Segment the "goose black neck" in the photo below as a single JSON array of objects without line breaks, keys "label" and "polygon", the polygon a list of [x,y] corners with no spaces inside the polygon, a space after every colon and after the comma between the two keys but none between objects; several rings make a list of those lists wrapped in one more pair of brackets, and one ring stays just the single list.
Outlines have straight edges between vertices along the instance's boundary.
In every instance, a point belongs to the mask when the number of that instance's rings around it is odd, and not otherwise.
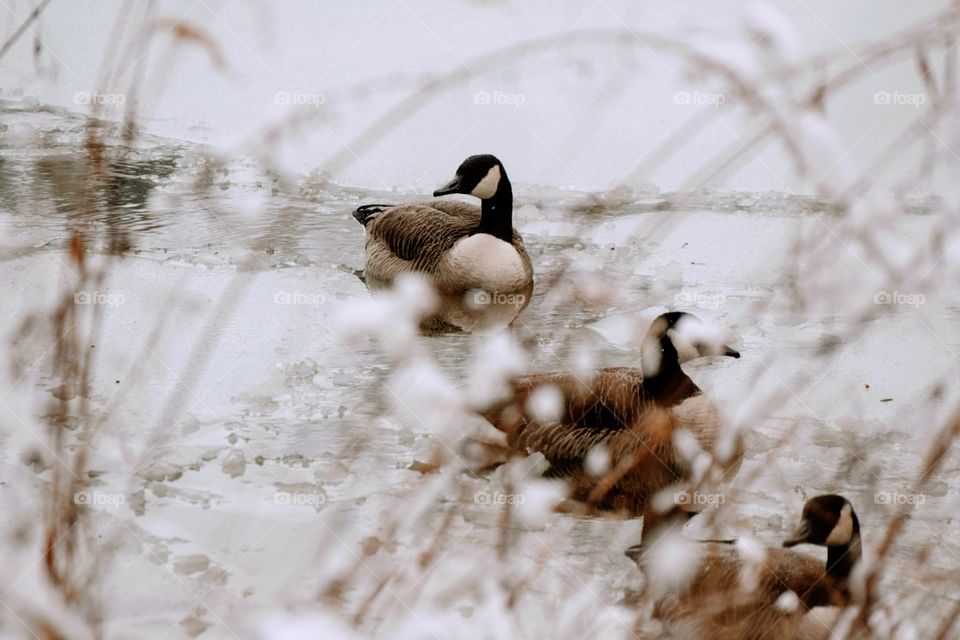
[{"label": "goose black neck", "polygon": [[481,203],[481,222],[473,233],[485,233],[511,244],[513,238],[512,209],[513,202],[511,185],[505,173],[502,173],[498,188],[491,198],[483,199]]},{"label": "goose black neck", "polygon": [[826,570],[828,574],[840,580],[844,580],[848,579],[852,570],[856,563],[860,560],[862,553],[861,539],[858,531],[856,531],[848,544],[842,545],[828,546],[828,552]]},{"label": "goose black neck", "polygon": [[657,400],[662,404],[670,407],[701,391],[683,371],[679,362],[679,355],[674,344],[665,331],[657,343],[651,343],[648,347],[656,349],[658,344],[660,352],[659,365],[654,370],[646,358],[642,358],[643,386],[644,394]]}]

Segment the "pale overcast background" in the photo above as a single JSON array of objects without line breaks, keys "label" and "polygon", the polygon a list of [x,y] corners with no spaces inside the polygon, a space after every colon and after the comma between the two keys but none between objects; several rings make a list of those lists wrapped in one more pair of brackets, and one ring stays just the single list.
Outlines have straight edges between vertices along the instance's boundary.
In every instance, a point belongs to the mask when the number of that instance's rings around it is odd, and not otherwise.
[{"label": "pale overcast background", "polygon": [[[275,102],[279,91],[295,100],[323,102],[324,119],[283,150],[283,162],[295,171],[309,172],[349,144],[378,117],[416,91],[425,79],[462,68],[481,72],[477,78],[449,87],[332,177],[339,183],[375,188],[428,189],[469,153],[492,152],[502,157],[515,182],[591,190],[613,187],[670,133],[712,107],[677,104],[677,93],[722,94],[727,87],[709,77],[693,77],[668,53],[652,51],[627,36],[616,45],[570,44],[571,33],[599,28],[677,36],[720,53],[726,41],[741,40],[751,2],[729,1],[669,3],[602,0],[591,2],[418,2],[414,0],[261,3],[190,0],[158,2],[158,15],[189,22],[218,43],[225,67],[218,69],[207,50],[165,37],[156,41],[146,65],[137,66],[137,43],[107,47],[121,1],[61,0],[38,21],[46,51],[34,62],[30,38],[23,38],[1,64],[3,97],[32,94],[42,102],[84,111],[73,96],[95,90],[103,57],[128,59],[129,75],[146,74],[141,114],[149,132],[243,149],[255,142],[264,125],[288,108]],[[852,49],[934,15],[946,2],[785,0],[772,3],[794,27],[802,57],[833,50],[846,62],[855,61]],[[827,102],[828,114],[856,166],[863,166],[919,113],[914,106],[874,104],[876,91],[915,93],[923,91],[912,59],[867,70],[864,77]],[[712,154],[752,132],[750,118],[730,98],[719,106],[720,113],[667,163],[637,180],[669,191]],[[772,145],[721,185],[727,189],[803,191],[781,151]],[[533,38],[555,38],[556,44],[544,52],[520,57],[500,71],[485,72],[475,67],[478,56]],[[3,10],[4,31],[10,32],[34,5],[33,0],[8,0]],[[502,104],[476,104],[480,92],[487,92]],[[127,91],[129,77],[108,87],[107,91]],[[131,21],[147,3],[132,3]]]}]

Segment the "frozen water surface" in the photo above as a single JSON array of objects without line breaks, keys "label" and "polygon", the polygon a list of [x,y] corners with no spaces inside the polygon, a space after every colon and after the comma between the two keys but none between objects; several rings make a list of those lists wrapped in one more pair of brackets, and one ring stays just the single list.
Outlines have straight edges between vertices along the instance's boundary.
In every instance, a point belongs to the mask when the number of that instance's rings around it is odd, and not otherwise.
[{"label": "frozen water surface", "polygon": [[[428,452],[427,426],[389,411],[391,364],[374,342],[346,344],[335,327],[343,306],[369,295],[361,279],[363,233],[350,214],[360,202],[414,200],[423,194],[370,192],[336,185],[316,176],[272,179],[246,158],[218,165],[191,143],[143,135],[128,149],[110,131],[108,182],[96,192],[112,204],[91,226],[97,233],[93,262],[112,261],[107,277],[90,298],[108,306],[95,342],[96,370],[90,393],[93,414],[105,416],[90,463],[91,490],[125,495],[123,504],[97,504],[96,530],[116,548],[102,582],[112,637],[253,634],[257,623],[250,611],[313,598],[328,565],[310,566],[324,545],[338,544],[335,523],[348,522],[357,538],[341,542],[340,563],[376,555],[389,535],[381,530],[383,514],[405,500],[415,512],[418,487],[433,480],[407,468]],[[794,525],[803,496],[840,491],[857,506],[869,555],[894,512],[874,498],[879,491],[910,491],[938,418],[925,401],[936,381],[953,378],[959,346],[960,294],[955,282],[921,307],[872,305],[873,290],[812,315],[797,312],[795,246],[840,224],[837,215],[815,198],[768,193],[633,194],[615,207],[591,207],[583,194],[521,184],[517,186],[516,220],[543,284],[568,264],[578,277],[613,276],[616,293],[601,309],[572,298],[558,303],[540,285],[513,333],[531,345],[532,368],[545,371],[568,364],[570,344],[587,343],[597,365],[636,365],[634,333],[639,316],[651,307],[683,308],[731,329],[741,360],[703,360],[686,365],[690,374],[734,416],[741,398],[757,385],[782,392],[782,401],[748,424],[746,457],[723,516],[719,535],[751,534],[774,545]],[[3,252],[0,277],[23,311],[0,316],[2,335],[19,336],[24,315],[40,318],[72,276],[65,243],[75,221],[85,119],[72,113],[6,101],[0,167],[4,235],[18,240]],[[639,539],[639,523],[553,513],[518,540],[514,553],[545,558],[544,574],[582,586],[602,601],[615,604],[643,581],[622,550]],[[916,579],[913,562],[955,581],[960,552],[956,478],[960,458],[952,452],[896,547],[884,590],[946,599],[944,585]],[[467,572],[476,549],[498,544],[501,509],[480,504],[472,493],[442,497],[466,506],[448,525]],[[448,334],[419,340],[447,375],[458,384],[467,377],[467,365],[489,338]],[[61,390],[42,373],[49,343],[41,331],[17,340],[13,349],[36,393],[32,410],[38,415]],[[907,241],[924,237],[938,220],[924,201],[915,201],[897,219],[896,234]],[[533,622],[547,614],[553,581],[531,582],[525,614]],[[837,264],[869,282],[870,269],[838,247]],[[453,618],[474,621],[485,613],[461,602]],[[30,511],[28,496],[6,496],[6,509]],[[509,525],[518,533],[539,520],[530,513]],[[476,492],[496,490],[482,477],[470,482]],[[867,309],[861,337],[846,340]],[[5,442],[6,465],[22,465]],[[422,514],[439,522],[443,515],[435,506]],[[44,477],[50,462],[35,467],[37,483]]]},{"label": "frozen water surface", "polygon": [[[743,443],[745,460],[718,507],[689,523],[687,538],[742,538],[741,550],[777,544],[794,528],[805,497],[835,491],[852,500],[863,526],[866,566],[871,566],[903,500],[917,500],[882,572],[876,637],[929,637],[955,605],[960,574],[960,458],[955,443],[936,453],[936,437],[957,406],[960,290],[956,184],[956,12],[939,0],[912,7],[908,26],[900,3],[884,0],[744,5],[726,0],[670,6],[615,0],[592,3],[420,3],[262,4],[183,0],[45,3],[32,23],[33,0],[11,0],[5,8],[5,37],[27,18],[25,34],[0,54],[0,277],[5,295],[0,341],[0,635],[19,638],[36,620],[56,620],[60,637],[146,638],[487,637],[630,637],[644,578],[622,551],[640,540],[642,522],[555,512],[563,488],[538,476],[546,464],[539,454],[495,468],[446,466],[425,474],[465,433],[496,440],[463,405],[490,394],[509,371],[638,364],[638,332],[663,309],[685,309],[727,331],[742,359],[698,359],[684,367],[724,410],[723,449]],[[363,230],[350,215],[358,204],[424,199],[467,154],[493,151],[506,163],[515,190],[515,219],[536,268],[534,298],[510,331],[522,352],[502,336],[415,336],[407,321],[418,284],[373,301],[363,281]],[[688,543],[674,537],[652,563],[669,579],[693,561]],[[82,395],[70,363],[90,364],[89,391]],[[81,494],[60,497],[75,460]],[[916,495],[915,482],[931,459],[938,469]],[[44,555],[44,534],[57,534],[56,554]]]}]

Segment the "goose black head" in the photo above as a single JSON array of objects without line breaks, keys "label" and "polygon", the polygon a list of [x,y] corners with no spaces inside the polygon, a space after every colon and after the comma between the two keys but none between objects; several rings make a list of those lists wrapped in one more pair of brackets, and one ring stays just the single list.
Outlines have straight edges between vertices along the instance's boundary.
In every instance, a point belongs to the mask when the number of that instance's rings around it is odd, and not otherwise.
[{"label": "goose black head", "polygon": [[860,528],[858,519],[851,504],[840,495],[822,495],[810,499],[804,505],[800,524],[792,536],[783,543],[784,548],[806,543],[829,547],[846,547],[859,538]]},{"label": "goose black head", "polygon": [[495,197],[502,188],[510,186],[502,164],[495,156],[487,154],[469,156],[459,167],[454,178],[444,186],[434,191],[433,195],[437,197],[457,193],[461,194],[472,195],[483,200],[489,200]]},{"label": "goose black head", "polygon": [[[674,311],[660,315],[653,321],[644,338],[642,345],[642,356],[651,362],[644,362],[654,370],[659,366],[659,358],[671,358],[669,351],[675,351],[678,365],[703,356],[724,356],[739,358],[741,353],[718,340],[717,330],[707,324],[691,313]],[[659,350],[653,345],[659,345]]]}]

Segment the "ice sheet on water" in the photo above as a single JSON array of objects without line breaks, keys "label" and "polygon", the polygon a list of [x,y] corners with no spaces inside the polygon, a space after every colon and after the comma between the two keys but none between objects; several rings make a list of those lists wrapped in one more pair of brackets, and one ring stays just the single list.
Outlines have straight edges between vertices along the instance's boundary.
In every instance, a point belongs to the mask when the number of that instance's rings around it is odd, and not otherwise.
[{"label": "ice sheet on water", "polygon": [[596,332],[612,345],[625,350],[639,350],[643,338],[655,317],[670,310],[664,306],[656,306],[636,312],[616,313],[606,314],[603,318],[589,324],[588,328]]},{"label": "ice sheet on water", "polygon": [[38,132],[30,123],[24,122],[17,122],[8,126],[0,138],[0,142],[15,148],[24,148],[31,147],[36,144],[39,138]]},{"label": "ice sheet on water", "polygon": [[[297,576],[312,552],[309,544],[332,529],[343,536],[343,544],[329,534],[322,543],[339,552],[320,555],[311,576],[341,576],[382,513],[396,507],[421,523],[435,517],[436,507],[461,499],[451,478],[426,479],[423,499],[409,500],[402,491],[422,478],[402,469],[409,460],[410,435],[424,430],[419,417],[434,425],[449,422],[451,442],[463,435],[461,374],[471,350],[469,339],[442,336],[422,350],[409,307],[394,299],[380,307],[350,270],[362,267],[362,230],[348,215],[358,198],[383,199],[384,193],[338,193],[331,187],[300,203],[290,233],[306,243],[264,247],[250,295],[226,328],[222,350],[212,354],[211,375],[196,386],[203,404],[188,411],[199,419],[174,423],[175,446],[161,450],[141,501],[128,497],[147,533],[170,543],[163,565],[182,555],[203,554],[216,564],[226,548],[249,550],[219,596],[247,602],[239,584],[257,584],[257,596],[271,590],[276,575]],[[858,345],[846,342],[840,307],[824,308],[824,316],[796,314],[790,256],[792,238],[808,233],[829,238],[819,220],[835,228],[837,221],[821,200],[773,196],[704,194],[655,212],[655,203],[639,212],[611,211],[593,236],[579,237],[576,251],[630,289],[631,298],[609,310],[597,308],[595,331],[624,352],[622,361],[600,339],[590,343],[578,334],[581,317],[544,313],[536,303],[524,312],[523,322],[545,337],[570,333],[575,354],[566,365],[587,369],[631,360],[645,327],[637,310],[653,303],[677,307],[676,292],[719,291],[727,296],[720,309],[692,310],[705,319],[732,317],[742,326],[750,357],[722,369],[717,399],[732,398],[739,427],[763,436],[771,458],[754,457],[743,464],[766,479],[756,491],[744,493],[748,506],[736,522],[762,536],[785,527],[783,497],[797,486],[851,490],[869,506],[873,496],[854,486],[826,486],[853,441],[884,452],[883,465],[853,472],[850,477],[908,481],[920,455],[910,443],[928,437],[945,416],[924,414],[912,401],[930,392],[923,385],[949,371],[944,354],[957,347],[950,329],[953,315],[920,324],[910,309],[892,309]],[[235,272],[221,266],[263,229],[263,221],[240,221],[229,201],[223,207],[230,215],[204,213],[219,201],[187,195],[163,204],[160,227],[144,232],[146,253],[119,260],[111,277],[136,302],[106,314],[111,342],[96,345],[111,371],[127,372],[138,344],[119,322],[142,329],[144,320],[161,313],[172,320],[174,338],[156,344],[157,356],[178,372],[195,333]],[[617,540],[597,523],[577,522],[573,546],[558,544],[556,560],[566,565],[585,555],[595,561],[582,574],[602,576],[596,587],[605,598],[624,584]],[[536,225],[524,230],[529,248],[540,253],[538,269],[560,268],[559,250],[580,224],[568,210],[546,206],[525,210]],[[55,253],[48,260],[12,259],[3,262],[4,273],[33,295],[23,301],[42,309],[61,262]],[[362,305],[347,321],[382,336],[391,358],[410,362],[395,368],[364,340],[348,352],[325,329],[326,322],[349,301]],[[121,407],[124,425],[152,425],[151,396],[172,383],[159,361],[151,360],[149,394],[131,395]],[[628,231],[642,232],[641,219],[661,222],[668,217],[687,220],[672,237],[649,239],[622,255],[599,246]],[[540,492],[537,477],[547,465],[541,455],[521,479],[508,478],[521,493],[531,481],[532,525],[568,519],[549,512],[550,492]],[[867,256],[840,245],[823,254],[827,268],[845,273],[836,301],[866,273]],[[311,286],[330,295],[320,309],[276,308],[274,292]],[[328,497],[324,510],[292,510],[272,502],[278,486]],[[4,396],[2,429],[22,419],[41,433],[45,427],[20,393]],[[917,512],[931,524],[905,533],[906,550],[923,543],[931,530],[943,534],[948,554],[958,526]],[[241,201],[254,174],[227,166],[227,175],[214,171],[213,187]],[[483,525],[465,533],[460,548],[491,547],[496,516],[486,510],[475,517]],[[385,378],[415,411],[377,420]],[[355,459],[339,460],[344,439],[374,433],[371,446]],[[842,421],[832,421],[837,392],[852,400],[854,387],[864,403]],[[231,449],[248,456],[245,472],[235,477],[219,469]],[[113,377],[96,380],[95,408],[102,411],[115,393]],[[925,215],[896,212],[912,239],[927,229]],[[289,210],[293,197],[270,195],[268,220]],[[364,530],[344,534],[329,512],[338,509]],[[835,359],[807,359],[830,340],[844,348]],[[195,166],[170,179],[172,192],[206,170]],[[494,364],[478,388],[490,390],[507,371]],[[811,373],[809,388],[789,388],[790,373]],[[117,459],[103,444],[96,465],[110,471]],[[549,600],[538,595],[529,610],[541,615]],[[492,615],[508,616],[500,600],[490,597]],[[697,384],[711,366],[690,363]],[[858,225],[870,227],[869,211],[853,211]],[[25,387],[47,389],[26,369]],[[890,514],[873,508],[871,523],[885,523]],[[8,440],[4,445],[8,460],[22,447]],[[306,253],[315,267],[297,267],[297,256]],[[816,291],[819,284],[800,278],[800,290]],[[28,350],[20,358],[28,365],[42,354]],[[12,335],[14,318],[4,318],[3,335]],[[782,429],[797,434],[785,443],[775,438]],[[284,535],[259,539],[273,524]],[[504,487],[502,471],[484,482]],[[324,371],[324,362],[345,362],[337,371]],[[792,420],[808,410],[824,419]],[[893,260],[902,265],[909,256],[894,249]],[[897,391],[894,402],[880,403],[890,388]],[[486,620],[479,604],[470,621]],[[444,364],[439,373],[424,351]],[[130,571],[126,561],[119,571],[121,582]],[[103,488],[113,490],[112,479],[103,475]],[[917,372],[917,380],[904,380],[904,371]],[[227,534],[213,522],[230,522]],[[222,373],[231,385],[215,384]],[[4,473],[22,468],[19,459]],[[171,235],[171,226],[190,231]]]},{"label": "ice sheet on water", "polygon": [[338,331],[348,341],[357,341],[372,336],[377,337],[381,346],[392,358],[400,359],[414,355],[419,334],[419,321],[436,307],[437,299],[433,289],[425,279],[413,274],[407,274],[397,279],[393,288],[364,299],[356,300],[342,306],[335,320]]}]

